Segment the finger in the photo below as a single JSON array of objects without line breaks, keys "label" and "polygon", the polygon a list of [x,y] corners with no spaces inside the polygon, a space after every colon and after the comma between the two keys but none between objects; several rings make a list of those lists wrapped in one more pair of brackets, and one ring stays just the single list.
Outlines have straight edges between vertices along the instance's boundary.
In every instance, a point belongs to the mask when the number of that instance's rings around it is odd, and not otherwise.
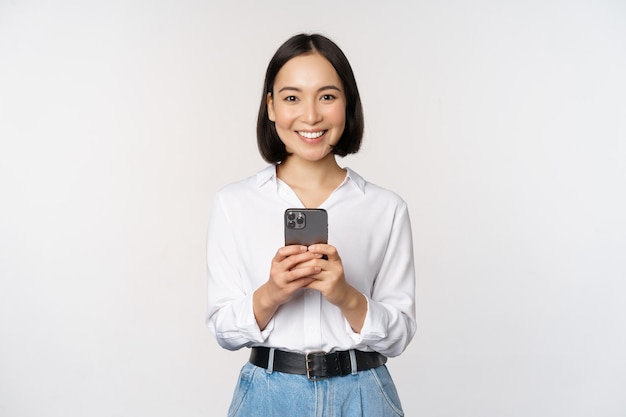
[{"label": "finger", "polygon": [[309,281],[307,282],[302,282],[302,286],[306,286],[312,281],[314,281],[316,276],[321,272],[321,268],[318,266],[308,266],[302,267],[295,268],[287,272],[287,282],[292,283],[300,281]]},{"label": "finger", "polygon": [[275,255],[273,259],[274,262],[281,262],[288,257],[299,254],[306,253],[308,250],[306,246],[300,245],[290,245],[279,248]]},{"label": "finger", "polygon": [[319,253],[325,256],[328,260],[333,261],[341,260],[336,248],[334,246],[327,244],[316,244],[308,247],[309,252]]},{"label": "finger", "polygon": [[[305,264],[313,260],[321,258],[324,255],[320,254],[311,252],[307,252],[301,254],[293,255],[286,258],[279,264],[279,267],[284,270],[289,270],[299,268],[301,264]],[[312,266],[311,264],[307,266]]]},{"label": "finger", "polygon": [[294,291],[301,288],[308,288],[315,281],[317,281],[313,278],[309,277],[304,277],[299,279],[298,279],[291,282],[290,285],[294,286],[292,291]]}]

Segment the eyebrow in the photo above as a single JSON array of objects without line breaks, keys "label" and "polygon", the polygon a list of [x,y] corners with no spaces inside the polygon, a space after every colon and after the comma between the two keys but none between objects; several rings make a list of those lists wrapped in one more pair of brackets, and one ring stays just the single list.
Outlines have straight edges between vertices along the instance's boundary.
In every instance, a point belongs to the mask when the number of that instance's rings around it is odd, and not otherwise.
[{"label": "eyebrow", "polygon": [[[326,90],[335,90],[341,92],[340,88],[334,85],[328,85],[326,86],[321,87],[316,91],[320,92]],[[285,91],[293,91],[300,92],[303,90],[297,87],[285,86],[278,91],[279,93]]]}]

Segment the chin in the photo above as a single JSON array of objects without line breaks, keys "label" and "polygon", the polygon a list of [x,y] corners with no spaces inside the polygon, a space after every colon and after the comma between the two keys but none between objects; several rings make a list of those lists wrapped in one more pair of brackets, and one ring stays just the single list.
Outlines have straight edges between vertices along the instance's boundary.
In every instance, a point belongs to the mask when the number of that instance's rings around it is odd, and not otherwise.
[{"label": "chin", "polygon": [[299,159],[311,162],[314,162],[323,160],[328,157],[332,154],[332,152],[320,153],[318,152],[314,153],[312,152],[308,153],[304,152],[306,153],[292,153],[292,155],[297,156]]}]

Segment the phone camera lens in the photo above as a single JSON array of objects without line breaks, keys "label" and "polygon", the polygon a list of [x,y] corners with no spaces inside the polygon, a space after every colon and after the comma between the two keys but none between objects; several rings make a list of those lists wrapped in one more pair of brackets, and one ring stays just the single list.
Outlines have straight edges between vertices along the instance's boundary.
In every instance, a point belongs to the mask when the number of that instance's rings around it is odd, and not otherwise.
[{"label": "phone camera lens", "polygon": [[297,223],[300,224],[300,225],[304,223],[304,218],[302,217],[298,217],[296,220]]},{"label": "phone camera lens", "polygon": [[289,212],[287,218],[288,216],[288,220],[293,221],[295,218],[295,214],[293,212]]},{"label": "phone camera lens", "polygon": [[287,222],[287,226],[290,228],[295,228],[295,222],[292,220],[291,220]]}]

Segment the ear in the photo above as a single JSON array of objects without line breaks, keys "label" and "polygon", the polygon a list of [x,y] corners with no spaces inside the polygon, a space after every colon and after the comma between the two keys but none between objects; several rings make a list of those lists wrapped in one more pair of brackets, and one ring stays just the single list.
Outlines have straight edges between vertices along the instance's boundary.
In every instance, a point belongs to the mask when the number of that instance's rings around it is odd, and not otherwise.
[{"label": "ear", "polygon": [[274,108],[273,97],[271,92],[268,92],[266,98],[267,107],[268,117],[270,121],[275,122],[275,115]]}]

